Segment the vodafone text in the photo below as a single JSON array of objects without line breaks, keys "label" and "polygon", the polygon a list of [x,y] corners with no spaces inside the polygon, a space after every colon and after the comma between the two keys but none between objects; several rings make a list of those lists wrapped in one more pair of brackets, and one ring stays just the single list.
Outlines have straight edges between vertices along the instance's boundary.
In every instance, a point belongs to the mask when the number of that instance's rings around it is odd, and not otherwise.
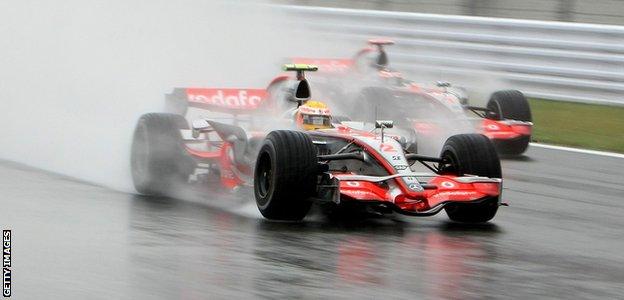
[{"label": "vodafone text", "polygon": [[198,89],[192,90],[187,90],[189,101],[230,108],[240,108],[245,109],[257,107],[263,99],[264,91],[261,92],[253,90],[223,89]]}]

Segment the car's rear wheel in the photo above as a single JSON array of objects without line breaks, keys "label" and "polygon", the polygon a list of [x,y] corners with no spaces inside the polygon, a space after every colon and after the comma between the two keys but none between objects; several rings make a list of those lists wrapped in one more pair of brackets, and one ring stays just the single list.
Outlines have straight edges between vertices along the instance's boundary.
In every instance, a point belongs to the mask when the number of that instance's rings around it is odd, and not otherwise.
[{"label": "car's rear wheel", "polygon": [[284,130],[278,130],[269,133],[260,149],[256,163],[254,178],[254,192],[257,205],[261,213],[265,218],[273,220],[287,220],[294,221],[303,219],[309,210],[311,205],[309,198],[316,193],[317,177],[317,151],[310,137],[303,132]]},{"label": "car's rear wheel", "polygon": [[195,162],[184,150],[180,129],[188,129],[188,125],[184,117],[175,114],[163,113],[149,113],[141,116],[137,123],[133,137],[131,153],[131,170],[134,186],[139,193],[151,195],[168,195],[175,184],[185,182],[193,171],[195,167]]},{"label": "car's rear wheel", "polygon": [[[444,161],[440,166],[443,172],[450,173],[461,176],[467,174],[494,178],[502,178],[500,162],[496,151],[491,141],[483,135],[479,134],[461,134],[452,136],[446,141],[441,152],[441,157]],[[486,222],[492,219],[497,212],[499,204],[499,197],[494,197],[485,199],[478,203],[451,203],[445,207],[447,214],[451,220],[460,222],[475,223]]]},{"label": "car's rear wheel", "polygon": [[[522,92],[515,90],[505,90],[501,91],[498,91],[492,94],[487,106],[491,113],[490,118],[497,120],[501,120],[505,119],[529,122],[533,121],[532,120],[531,110],[528,101]],[[530,141],[530,137],[527,136],[523,136],[519,138],[511,140],[497,140],[495,146],[498,152],[502,154],[513,155],[518,155],[526,151]]]},{"label": "car's rear wheel", "polygon": [[493,93],[490,98],[487,104],[487,108],[494,113],[493,117],[499,120],[506,119],[530,122],[532,121],[532,117],[530,107],[528,101],[522,92],[515,90],[501,90]]}]

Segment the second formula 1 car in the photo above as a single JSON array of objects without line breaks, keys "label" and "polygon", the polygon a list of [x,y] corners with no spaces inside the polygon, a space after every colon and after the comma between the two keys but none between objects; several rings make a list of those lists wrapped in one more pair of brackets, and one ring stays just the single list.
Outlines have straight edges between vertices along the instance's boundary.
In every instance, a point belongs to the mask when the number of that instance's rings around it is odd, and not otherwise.
[{"label": "second formula 1 car", "polygon": [[357,53],[353,59],[311,58],[292,58],[295,63],[314,63],[319,65],[320,71],[314,78],[318,89],[324,93],[332,104],[339,108],[342,113],[350,119],[361,121],[372,121],[376,119],[394,119],[398,127],[412,131],[421,142],[431,145],[434,140],[443,141],[452,134],[472,132],[482,133],[493,141],[499,153],[507,155],[519,155],[525,152],[531,139],[532,127],[531,107],[522,92],[515,90],[502,90],[493,93],[485,107],[469,106],[465,90],[461,88],[452,86],[446,82],[439,82],[432,86],[423,85],[404,78],[401,73],[389,68],[388,56],[383,47],[394,43],[388,40],[370,40],[368,46]]}]

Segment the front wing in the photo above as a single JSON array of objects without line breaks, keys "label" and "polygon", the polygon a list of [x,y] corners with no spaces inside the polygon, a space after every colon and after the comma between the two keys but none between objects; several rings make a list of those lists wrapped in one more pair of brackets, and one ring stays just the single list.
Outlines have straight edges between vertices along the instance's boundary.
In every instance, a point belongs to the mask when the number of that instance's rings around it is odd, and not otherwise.
[{"label": "front wing", "polygon": [[[502,191],[502,179],[473,176],[462,176],[438,175],[427,173],[415,173],[410,175],[398,174],[387,176],[371,176],[348,174],[331,174],[335,181],[341,201],[353,201],[377,203],[384,203],[403,214],[428,216],[439,212],[446,204],[453,203],[477,202],[487,199],[500,198]],[[421,188],[405,190],[395,182],[400,177],[417,177]]]}]

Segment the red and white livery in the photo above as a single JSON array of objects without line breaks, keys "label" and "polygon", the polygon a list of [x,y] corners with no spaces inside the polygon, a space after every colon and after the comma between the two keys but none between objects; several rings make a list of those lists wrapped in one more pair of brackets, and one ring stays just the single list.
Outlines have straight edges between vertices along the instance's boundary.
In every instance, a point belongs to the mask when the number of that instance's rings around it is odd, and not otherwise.
[{"label": "red and white livery", "polygon": [[[463,134],[451,136],[446,142],[439,156],[424,156],[410,150],[404,137],[389,133],[395,123],[385,120],[376,120],[372,129],[362,130],[336,122],[332,128],[306,131],[295,130],[289,125],[292,120],[283,119],[271,93],[256,89],[180,88],[167,96],[169,113],[152,113],[144,115],[138,120],[133,139],[131,163],[133,180],[137,191],[144,194],[170,195],[172,190],[183,184],[203,184],[210,188],[212,194],[250,191],[254,195],[259,210],[267,219],[282,220],[302,220],[316,201],[327,213],[362,212],[377,214],[396,213],[415,216],[429,216],[445,210],[451,219],[460,222],[486,222],[494,217],[501,202],[502,181],[500,163],[493,145],[489,139],[479,134]],[[282,100],[295,107],[310,100],[310,87],[302,72],[317,69],[306,65],[291,65],[286,70],[297,71],[298,75],[290,98]],[[202,116],[191,119],[188,107],[200,108]]]}]

